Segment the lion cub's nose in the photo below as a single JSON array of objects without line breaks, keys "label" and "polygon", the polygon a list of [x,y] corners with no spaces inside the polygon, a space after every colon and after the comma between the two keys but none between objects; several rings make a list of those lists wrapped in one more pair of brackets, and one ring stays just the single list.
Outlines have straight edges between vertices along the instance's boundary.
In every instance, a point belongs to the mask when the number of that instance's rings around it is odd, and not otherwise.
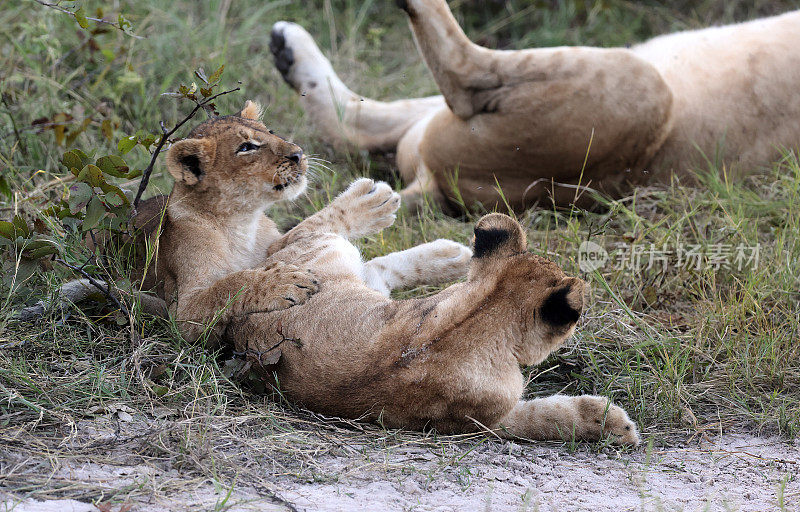
[{"label": "lion cub's nose", "polygon": [[303,155],[303,151],[299,151],[286,156],[286,158],[296,164],[300,164],[299,163]]}]

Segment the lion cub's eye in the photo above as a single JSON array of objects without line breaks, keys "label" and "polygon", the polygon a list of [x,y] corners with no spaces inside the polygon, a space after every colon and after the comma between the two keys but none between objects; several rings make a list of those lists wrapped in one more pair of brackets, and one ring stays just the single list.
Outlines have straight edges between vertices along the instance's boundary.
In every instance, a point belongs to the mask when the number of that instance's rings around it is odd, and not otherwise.
[{"label": "lion cub's eye", "polygon": [[254,151],[261,147],[251,142],[245,142],[237,149],[236,153],[244,153]]}]

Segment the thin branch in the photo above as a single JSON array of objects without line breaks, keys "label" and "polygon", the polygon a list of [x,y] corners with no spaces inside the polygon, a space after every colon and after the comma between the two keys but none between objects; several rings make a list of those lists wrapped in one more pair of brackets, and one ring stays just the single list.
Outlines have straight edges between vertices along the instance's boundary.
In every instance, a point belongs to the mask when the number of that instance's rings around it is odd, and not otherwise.
[{"label": "thin branch", "polygon": [[[86,20],[92,21],[112,26],[113,27],[131,37],[138,39],[144,39],[143,37],[132,34],[128,32],[118,24],[114,22],[103,19],[96,18],[85,16]],[[49,3],[42,0],[33,0],[43,6],[57,10],[70,15],[75,16],[74,12],[60,6],[59,3]]]},{"label": "thin branch", "polygon": [[115,303],[115,304],[123,313],[127,318],[130,318],[130,313],[127,307],[118,300],[111,291],[111,283],[104,287],[103,284],[95,279],[88,273],[84,270],[83,266],[77,267],[66,262],[56,257],[55,261],[80,274],[85,278],[106,297]]},{"label": "thin branch", "polygon": [[6,108],[6,112],[11,122],[13,129],[18,145],[23,155],[27,155],[27,150],[26,146],[22,143],[20,133],[17,126],[16,121],[11,111],[11,108],[6,99],[6,95],[0,92],[0,98],[2,101]]},{"label": "thin branch", "polygon": [[191,112],[181,121],[167,132],[163,120],[160,124],[162,135],[152,155],[149,163],[143,174],[137,193],[133,202],[133,207],[132,216],[136,215],[137,208],[143,194],[148,185],[149,181],[151,175],[157,159],[164,145],[175,132],[188,121],[193,118],[197,111],[209,104],[213,100],[221,96],[234,92],[239,91],[240,87],[221,92],[207,98],[202,101],[198,102]]}]

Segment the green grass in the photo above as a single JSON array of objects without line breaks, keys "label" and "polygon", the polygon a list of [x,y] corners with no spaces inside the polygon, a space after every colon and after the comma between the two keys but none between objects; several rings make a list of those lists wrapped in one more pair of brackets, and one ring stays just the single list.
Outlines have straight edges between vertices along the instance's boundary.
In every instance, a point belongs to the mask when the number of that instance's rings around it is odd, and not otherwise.
[{"label": "green grass", "polygon": [[[604,212],[535,210],[520,216],[533,248],[593,284],[593,298],[574,339],[541,366],[530,370],[529,394],[596,393],[612,396],[641,426],[645,437],[662,444],[708,432],[745,430],[795,437],[800,429],[800,167],[796,153],[789,152],[770,172],[749,178],[727,178],[723,168],[697,169],[700,185],[640,189],[630,198],[608,203]],[[38,131],[32,121],[62,113],[73,116],[67,132],[91,118],[73,146],[100,154],[114,153],[118,138],[142,129],[157,133],[159,120],[173,125],[191,106],[160,94],[192,81],[195,67],[212,70],[225,63],[223,87],[241,85],[242,92],[219,98],[219,111],[236,112],[249,97],[265,104],[267,126],[297,142],[318,159],[309,196],[274,210],[273,217],[286,227],[319,208],[354,177],[368,173],[396,181],[391,158],[332,152],[314,133],[294,96],[272,65],[268,51],[270,25],[281,18],[297,21],[313,33],[347,83],[362,94],[383,99],[433,94],[436,88],[416,52],[403,16],[391,2],[319,1],[312,6],[290,1],[118,2],[140,40],[111,29],[88,43],[71,17],[29,1],[7,0],[0,11],[0,172],[9,190],[0,189],[0,220],[18,213],[30,220],[41,219],[44,207],[64,194],[68,181],[58,162],[66,147],[57,145],[54,130]],[[394,432],[350,422],[323,421],[288,404],[272,402],[224,377],[220,358],[181,340],[170,323],[135,314],[134,328],[118,326],[108,310],[73,311],[66,320],[54,312],[42,325],[17,325],[11,319],[13,310],[49,294],[71,273],[49,264],[27,276],[15,264],[13,248],[5,247],[2,259],[4,278],[0,291],[0,446],[46,458],[105,457],[104,446],[83,438],[70,442],[76,423],[116,415],[120,403],[155,419],[151,426],[129,432],[116,447],[138,447],[137,435],[149,440],[143,457],[212,478],[225,492],[233,480],[263,481],[259,463],[300,478],[325,478],[324,469],[303,457],[349,450],[329,441],[347,439],[350,444],[415,443],[439,448],[456,462],[471,447],[456,439]],[[456,15],[476,41],[503,48],[568,44],[622,45],[670,30],[731,21],[798,7],[798,2],[647,1],[609,2],[452,2]],[[617,255],[623,247],[732,244],[759,248],[759,265],[736,269],[692,269],[677,266],[625,269],[611,263],[597,273],[583,274],[578,267],[578,246],[590,239]],[[395,226],[360,244],[368,258],[441,237],[468,243],[474,215],[455,220],[432,208],[420,217],[400,215]],[[33,468],[8,483],[36,494],[94,497],[145,495],[155,487],[98,489],[49,482]],[[72,262],[86,259],[79,238],[55,225],[54,234]],[[246,461],[225,454],[243,440],[255,455]],[[162,164],[156,171],[150,193],[170,189]],[[150,155],[139,147],[125,157],[136,167],[145,167]],[[399,298],[436,292],[425,287],[397,294]],[[100,130],[105,119],[115,128],[110,140]],[[108,270],[124,275],[126,270],[112,263]],[[14,464],[3,449],[0,463]],[[119,185],[134,191],[136,182]],[[89,3],[87,12],[103,4]]]}]

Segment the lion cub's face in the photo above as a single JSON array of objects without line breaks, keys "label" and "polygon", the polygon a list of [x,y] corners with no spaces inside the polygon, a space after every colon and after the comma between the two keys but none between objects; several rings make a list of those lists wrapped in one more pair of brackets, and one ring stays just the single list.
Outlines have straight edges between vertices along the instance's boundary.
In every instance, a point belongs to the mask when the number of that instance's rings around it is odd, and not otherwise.
[{"label": "lion cub's face", "polygon": [[176,180],[176,186],[204,196],[217,204],[224,205],[232,212],[262,210],[276,201],[295,198],[306,189],[307,160],[300,147],[275,135],[259,120],[260,108],[249,100],[239,114],[221,117],[207,121],[193,130],[187,138],[174,144],[167,155],[168,170]]}]

